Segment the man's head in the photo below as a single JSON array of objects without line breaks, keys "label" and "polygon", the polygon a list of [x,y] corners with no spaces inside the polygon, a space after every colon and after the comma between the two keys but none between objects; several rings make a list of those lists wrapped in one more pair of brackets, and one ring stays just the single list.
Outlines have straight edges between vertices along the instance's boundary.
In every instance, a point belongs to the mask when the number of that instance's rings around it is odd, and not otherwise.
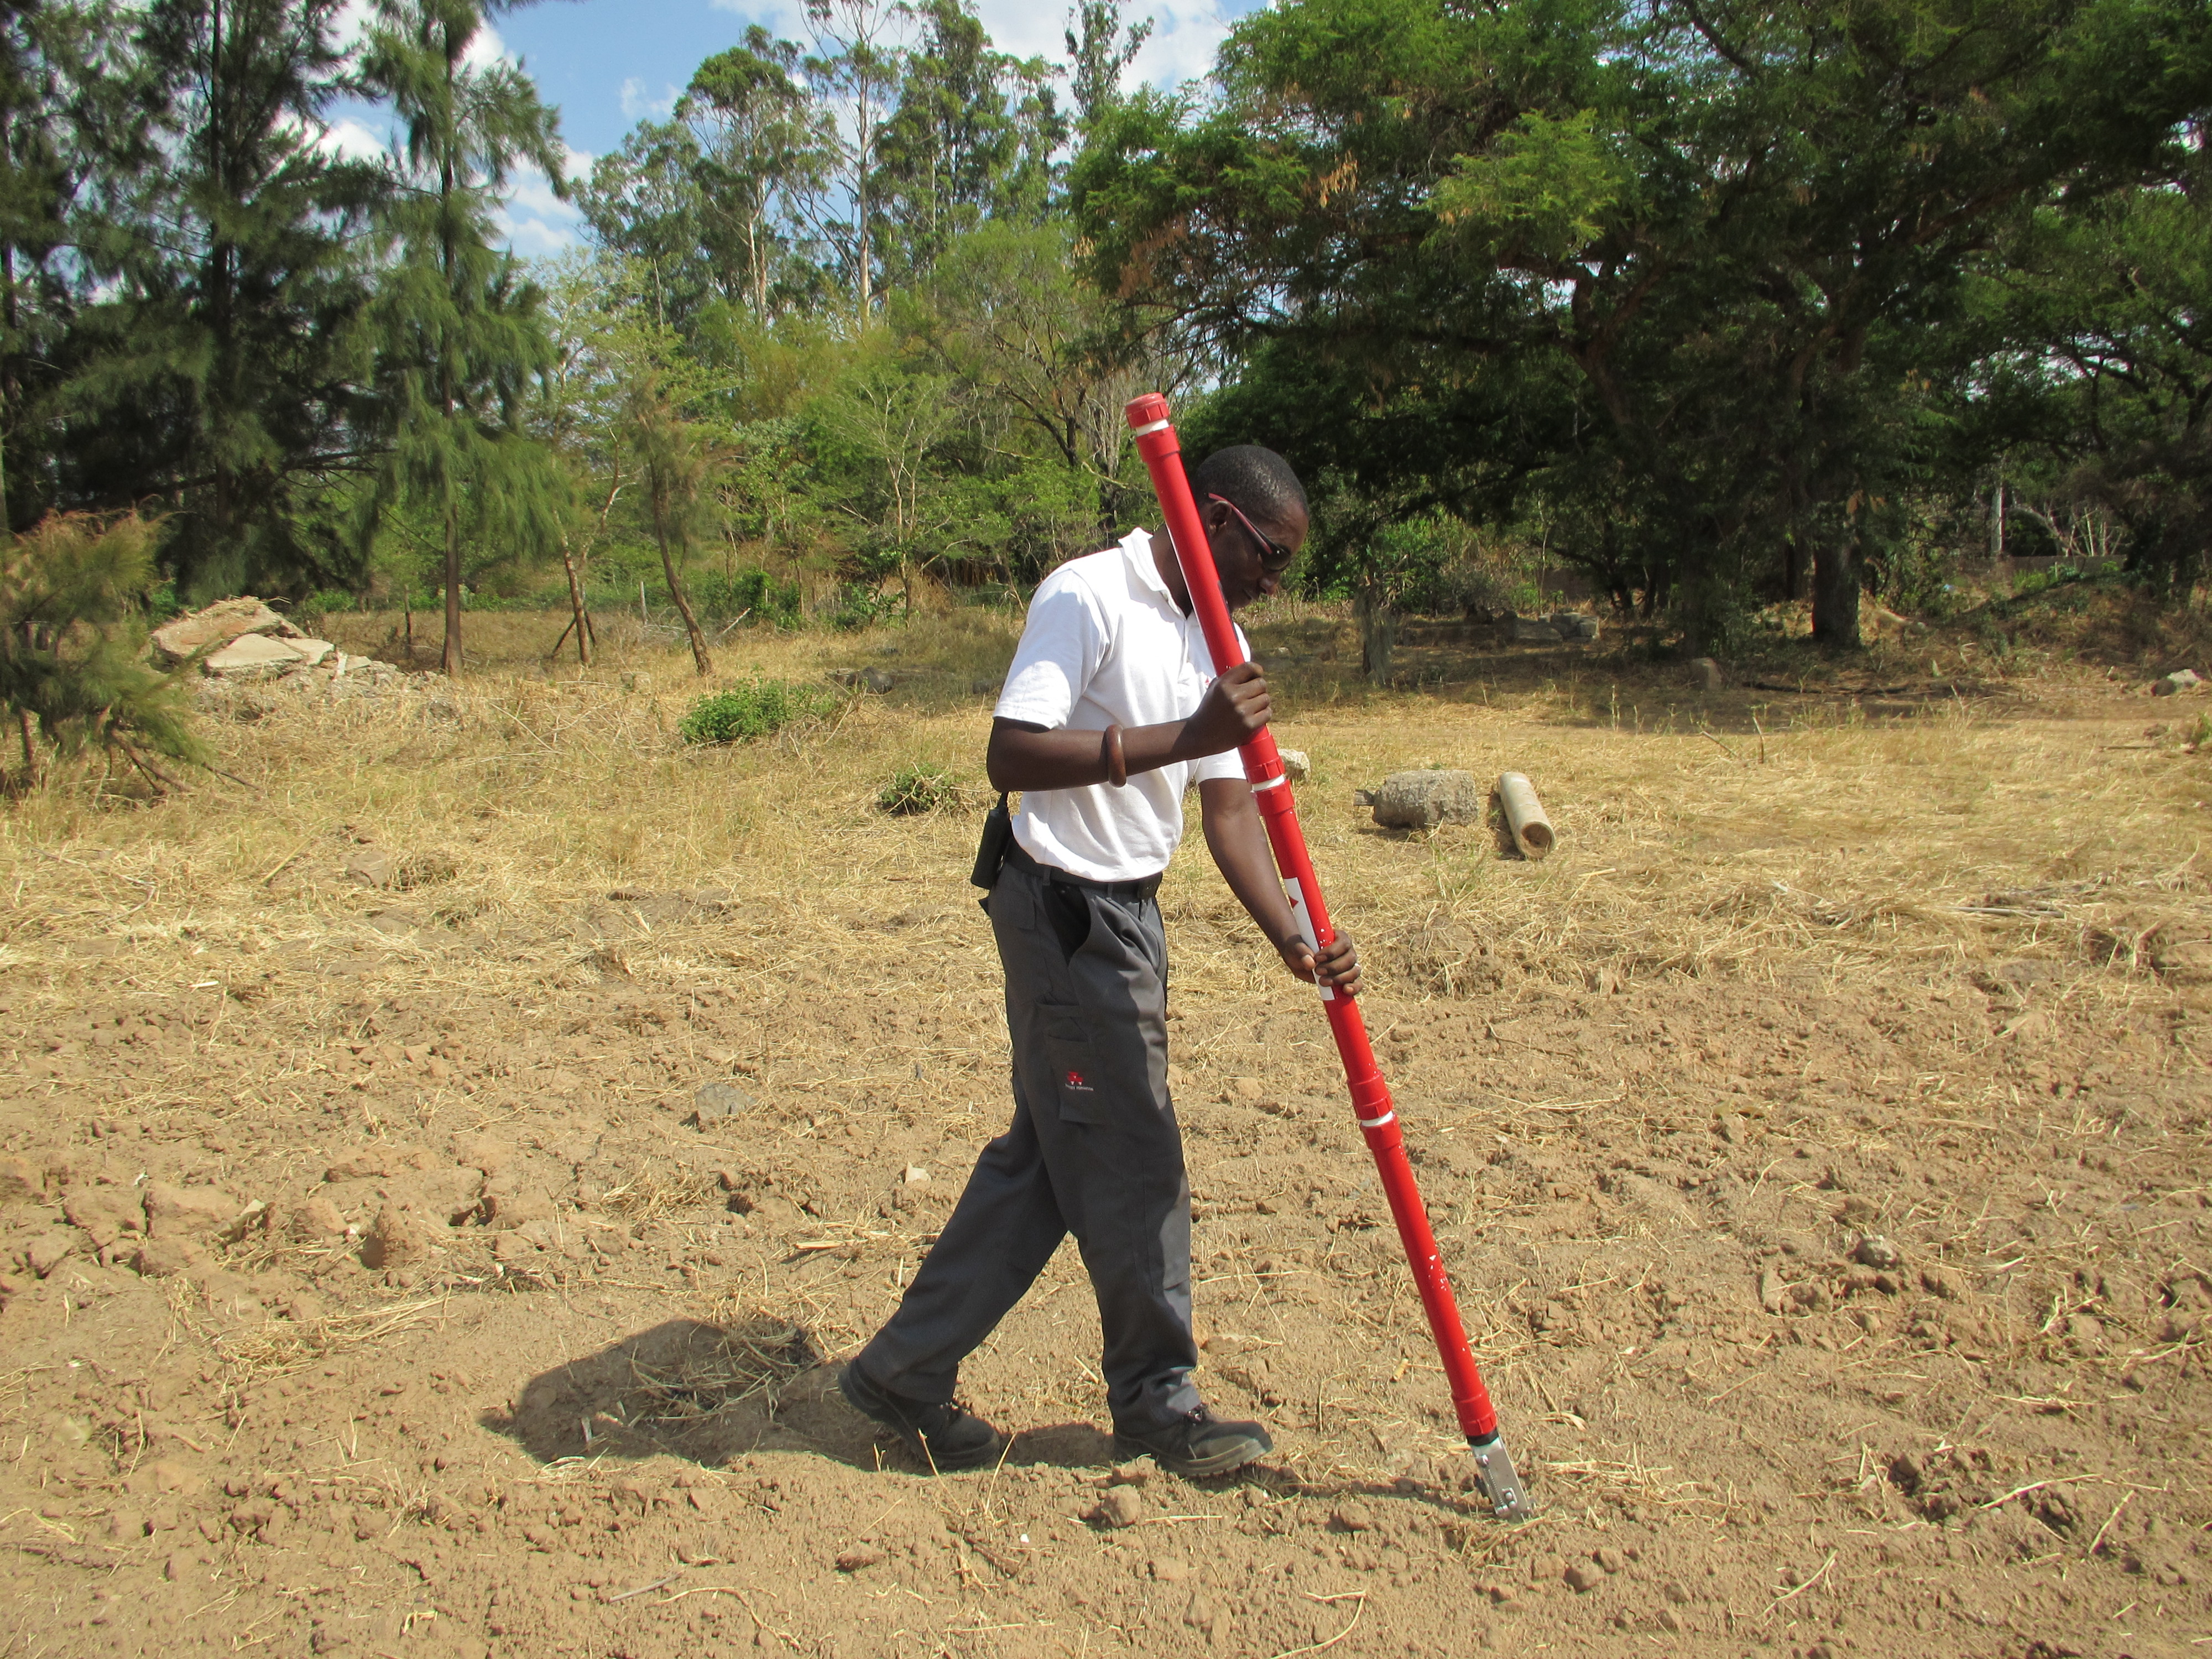
[{"label": "man's head", "polygon": [[1262,447],[1246,445],[1223,449],[1208,457],[1189,473],[1190,486],[1213,555],[1225,601],[1232,611],[1277,590],[1291,560],[1308,537],[1309,518],[1306,495],[1294,471],[1281,456]]}]

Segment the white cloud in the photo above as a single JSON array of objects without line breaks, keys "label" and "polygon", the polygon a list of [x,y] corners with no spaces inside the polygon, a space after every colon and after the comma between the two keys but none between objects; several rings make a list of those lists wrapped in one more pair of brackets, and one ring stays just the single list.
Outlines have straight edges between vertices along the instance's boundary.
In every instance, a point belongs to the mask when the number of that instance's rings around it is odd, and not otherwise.
[{"label": "white cloud", "polygon": [[1171,88],[1210,73],[1218,51],[1229,33],[1231,21],[1212,0],[1200,0],[1200,4],[1159,5],[1152,9],[1156,23],[1152,35],[1131,67],[1126,80]]},{"label": "white cloud", "polygon": [[512,65],[515,61],[495,29],[487,22],[470,41],[465,52],[463,60],[465,66],[480,70],[504,63]]},{"label": "white cloud", "polygon": [[[1152,36],[1127,75],[1128,84],[1148,83],[1170,88],[1207,74],[1234,18],[1219,0],[1158,0],[1130,7],[1132,18],[1148,15],[1155,21]],[[1066,60],[1066,0],[978,0],[977,12],[994,41],[1001,49],[1024,57],[1041,56],[1059,63]],[[760,22],[786,36],[805,39],[805,30],[799,7],[788,4],[761,4],[756,0],[713,0],[714,9]]]},{"label": "white cloud", "polygon": [[[582,218],[576,207],[558,198],[545,176],[533,168],[518,173],[512,182],[509,198],[500,214],[500,225],[514,252],[528,257],[539,257],[558,253],[577,245],[582,239]],[[595,157],[564,145],[566,173],[572,181],[588,174]]]},{"label": "white cloud", "polygon": [[357,118],[345,118],[325,128],[319,139],[319,148],[328,153],[349,161],[373,160],[386,153],[386,140]]},{"label": "white cloud", "polygon": [[665,120],[671,116],[680,96],[680,89],[671,84],[665,86],[662,95],[655,97],[649,94],[643,80],[635,76],[625,79],[621,88],[620,104],[623,115],[633,121],[644,119]]}]

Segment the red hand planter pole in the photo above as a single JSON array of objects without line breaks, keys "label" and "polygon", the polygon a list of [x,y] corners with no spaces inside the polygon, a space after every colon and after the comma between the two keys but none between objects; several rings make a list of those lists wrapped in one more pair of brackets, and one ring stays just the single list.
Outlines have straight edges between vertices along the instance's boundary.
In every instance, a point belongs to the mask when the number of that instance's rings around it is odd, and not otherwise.
[{"label": "red hand planter pole", "polygon": [[[1356,1001],[1322,987],[1325,1010],[1346,1071],[1359,1127],[1374,1158],[1450,1386],[1458,1421],[1474,1453],[1480,1485],[1499,1518],[1522,1519],[1533,1515],[1501,1436],[1496,1412],[1478,1370],[1410,1166],[1389,1090],[1380,1073]],[[1218,674],[1243,661],[1196,505],[1191,494],[1164,397],[1147,393],[1127,404],[1126,414],[1148,470]],[[1334,938],[1272,732],[1264,730],[1239,750],[1294,915],[1316,946]]]}]

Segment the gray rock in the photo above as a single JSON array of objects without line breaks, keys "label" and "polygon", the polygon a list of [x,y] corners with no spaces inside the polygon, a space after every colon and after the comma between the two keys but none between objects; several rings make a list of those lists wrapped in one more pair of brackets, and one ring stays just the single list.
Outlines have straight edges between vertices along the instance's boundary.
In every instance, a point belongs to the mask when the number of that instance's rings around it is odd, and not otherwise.
[{"label": "gray rock", "polygon": [[1516,616],[1511,622],[1511,640],[1516,643],[1559,643],[1561,640],[1560,631],[1552,622],[1543,619],[1524,618]]},{"label": "gray rock", "polygon": [[697,1127],[704,1127],[744,1114],[751,1109],[754,1101],[744,1091],[727,1082],[712,1080],[699,1085],[693,1094],[693,1109],[687,1121]]},{"label": "gray rock", "polygon": [[1692,661],[1688,665],[1694,688],[1702,692],[1717,692],[1724,689],[1724,678],[1719,665],[1710,657],[1701,657]]},{"label": "gray rock", "polygon": [[249,596],[220,602],[190,615],[176,618],[152,633],[151,641],[156,659],[167,667],[184,661],[202,652],[225,647],[246,635],[266,635],[281,637],[295,636],[299,631],[258,599]]},{"label": "gray rock", "polygon": [[1484,804],[1471,774],[1462,770],[1423,770],[1392,774],[1373,792],[1358,792],[1358,803],[1371,807],[1376,823],[1383,827],[1427,830],[1443,823],[1471,823],[1479,821]]},{"label": "gray rock", "polygon": [[1293,784],[1305,781],[1310,775],[1311,769],[1310,757],[1305,751],[1286,748],[1279,748],[1278,751],[1286,775]]},{"label": "gray rock", "polygon": [[209,654],[201,664],[206,675],[224,678],[252,678],[275,675],[301,665],[302,659],[287,641],[256,633],[245,635]]},{"label": "gray rock", "polygon": [[2199,677],[2194,671],[2185,668],[2174,672],[2153,683],[2151,689],[2153,696],[2173,696],[2195,688],[2203,683]]}]

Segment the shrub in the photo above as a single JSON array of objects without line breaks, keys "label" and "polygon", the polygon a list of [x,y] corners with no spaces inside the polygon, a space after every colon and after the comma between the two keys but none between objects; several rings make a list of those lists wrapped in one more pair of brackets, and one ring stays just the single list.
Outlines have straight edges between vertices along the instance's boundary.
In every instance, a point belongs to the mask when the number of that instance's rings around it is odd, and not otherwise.
[{"label": "shrub", "polygon": [[885,812],[900,816],[919,815],[959,805],[962,792],[953,775],[945,769],[918,763],[901,767],[878,796],[878,806]]},{"label": "shrub", "polygon": [[775,681],[757,681],[750,684],[706,696],[695,702],[678,725],[682,737],[694,744],[723,744],[768,736],[797,722],[823,718],[840,707],[843,698],[827,687]]},{"label": "shrub", "polygon": [[53,514],[0,554],[0,704],[14,719],[28,780],[37,778],[44,748],[70,754],[92,744],[125,759],[156,784],[172,781],[149,759],[155,755],[205,764],[208,754],[191,730],[183,687],[146,665],[144,608],[157,587],[151,551],[158,526],[132,515],[106,521],[84,515]]},{"label": "shrub", "polygon": [[902,598],[897,592],[858,583],[843,585],[838,591],[829,611],[828,621],[838,631],[860,632],[902,613]]},{"label": "shrub", "polygon": [[356,594],[343,590],[323,590],[316,592],[299,605],[298,611],[301,614],[327,615],[354,611],[359,606],[359,599]]},{"label": "shrub", "polygon": [[797,583],[776,580],[763,569],[748,569],[732,574],[711,572],[693,583],[693,595],[702,615],[714,622],[728,623],[742,617],[748,622],[782,628],[796,627],[800,617],[801,593]]}]

